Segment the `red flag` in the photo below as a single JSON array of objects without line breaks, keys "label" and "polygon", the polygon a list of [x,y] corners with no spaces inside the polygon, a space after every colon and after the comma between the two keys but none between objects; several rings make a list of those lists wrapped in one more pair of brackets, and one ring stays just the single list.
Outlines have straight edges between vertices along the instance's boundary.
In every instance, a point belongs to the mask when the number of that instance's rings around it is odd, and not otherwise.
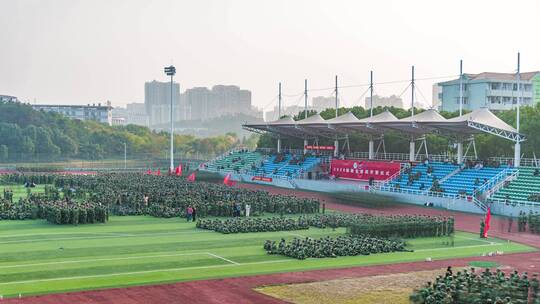
[{"label": "red flag", "polygon": [[175,174],[177,176],[182,176],[182,166],[180,163],[179,165],[176,169]]},{"label": "red flag", "polygon": [[226,175],[223,181],[224,184],[228,186],[233,186],[237,183],[235,181],[231,180],[231,175],[230,173]]},{"label": "red flag", "polygon": [[161,172],[159,168],[158,169],[156,175],[160,176],[161,174]]},{"label": "red flag", "polygon": [[148,169],[146,173],[146,174],[151,175],[152,174],[152,170],[150,169]]},{"label": "red flag", "polygon": [[489,237],[488,236],[488,230],[490,229],[490,225],[491,215],[490,208],[488,207],[485,219],[484,235],[482,236],[485,238]]},{"label": "red flag", "polygon": [[196,177],[195,174],[195,172],[193,172],[188,176],[187,180],[191,182],[194,182]]}]

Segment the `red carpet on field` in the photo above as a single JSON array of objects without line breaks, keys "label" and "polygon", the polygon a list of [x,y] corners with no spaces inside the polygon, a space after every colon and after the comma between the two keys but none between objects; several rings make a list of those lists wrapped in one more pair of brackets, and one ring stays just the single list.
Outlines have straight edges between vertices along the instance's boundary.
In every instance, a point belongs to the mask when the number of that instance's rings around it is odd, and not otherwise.
[{"label": "red carpet on field", "polygon": [[[318,270],[232,278],[198,281],[159,285],[109,289],[102,290],[46,295],[0,301],[0,303],[53,303],[57,304],[88,303],[124,303],[128,304],[151,303],[191,303],[195,304],[218,303],[286,303],[277,299],[252,291],[255,287],[267,285],[308,282],[406,272],[437,269],[449,266],[465,266],[468,262],[478,260],[478,257],[429,262],[419,262],[374,266],[365,266],[340,269]],[[453,215],[456,220],[456,229],[469,232],[478,233],[480,222],[483,216],[403,204],[394,205],[390,208],[375,209],[358,206],[340,204],[338,200],[325,194],[319,193],[292,190],[248,184],[242,184],[238,187],[263,189],[273,193],[289,194],[293,193],[298,196],[317,198],[325,202],[327,208],[348,212],[359,212],[363,213]],[[534,273],[540,268],[540,253],[534,252],[488,257],[482,257],[482,260],[494,261],[507,268]],[[492,220],[491,236],[499,237],[540,248],[540,236],[527,233],[508,233],[508,223],[506,219],[494,216]]]}]

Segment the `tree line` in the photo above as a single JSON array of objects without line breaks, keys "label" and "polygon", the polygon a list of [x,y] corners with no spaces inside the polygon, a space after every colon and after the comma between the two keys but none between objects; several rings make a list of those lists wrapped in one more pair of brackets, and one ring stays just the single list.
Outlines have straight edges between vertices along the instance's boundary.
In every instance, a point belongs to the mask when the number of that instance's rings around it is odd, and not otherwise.
[{"label": "tree line", "polygon": [[[124,144],[126,142],[128,157],[144,154],[153,157],[163,156],[167,153],[169,145],[169,134],[165,132],[155,132],[145,127],[133,125],[121,126],[110,126],[93,121],[72,120],[60,114],[34,110],[30,105],[18,102],[0,102],[0,161],[23,161],[40,160],[75,159],[95,160],[111,158],[124,158]],[[208,156],[219,155],[248,140],[238,138],[233,132],[223,135],[204,138],[199,138],[189,135],[175,135],[175,152],[187,156],[196,154]]]},{"label": "tree line", "polygon": [[[526,140],[522,145],[522,153],[527,157],[533,157],[534,153],[540,152],[540,102],[534,106],[521,106],[521,123],[520,132],[526,136]],[[485,159],[496,156],[513,156],[514,142],[489,134],[476,134],[475,140],[479,158]],[[430,154],[453,154],[457,153],[456,138],[430,134],[426,136]],[[386,152],[406,153],[409,149],[409,138],[395,131],[390,131],[384,135]],[[350,152],[356,152],[367,151],[369,137],[356,132],[349,135]],[[368,118],[371,110],[358,106],[350,108],[343,107],[338,109],[338,116],[351,112],[359,119]],[[393,107],[378,107],[373,110],[375,116],[387,110],[400,119],[411,116],[411,111]],[[498,117],[513,127],[516,127],[516,109],[506,111],[493,111]],[[268,133],[260,136],[257,147],[275,148],[278,140]],[[303,149],[303,139],[282,138],[282,148]],[[325,119],[336,118],[335,109],[326,109],[319,114]],[[320,137],[318,145],[333,145],[333,139]],[[443,112],[439,113],[447,119],[459,116],[459,112]],[[302,111],[292,118],[298,120],[304,119],[306,114]],[[308,117],[318,113],[310,109],[307,113]],[[422,113],[424,109],[415,109],[415,114]]]}]

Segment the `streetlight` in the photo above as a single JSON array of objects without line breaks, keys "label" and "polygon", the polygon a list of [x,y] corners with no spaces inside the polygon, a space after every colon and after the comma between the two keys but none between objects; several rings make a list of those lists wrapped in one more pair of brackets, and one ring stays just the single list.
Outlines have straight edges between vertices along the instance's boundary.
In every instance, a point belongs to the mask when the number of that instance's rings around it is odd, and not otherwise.
[{"label": "streetlight", "polygon": [[173,154],[174,152],[173,147],[174,139],[173,112],[173,76],[175,75],[176,71],[175,67],[171,65],[172,66],[169,66],[164,68],[165,74],[171,78],[170,97],[170,124],[171,122],[170,129],[170,171],[172,172],[174,169],[174,165]]}]

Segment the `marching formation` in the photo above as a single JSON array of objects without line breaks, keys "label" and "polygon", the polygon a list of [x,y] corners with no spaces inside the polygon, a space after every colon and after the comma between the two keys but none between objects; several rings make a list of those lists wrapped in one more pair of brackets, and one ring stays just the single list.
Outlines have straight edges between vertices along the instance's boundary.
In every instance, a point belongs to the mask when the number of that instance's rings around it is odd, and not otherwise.
[{"label": "marching formation", "polygon": [[410,298],[412,303],[421,304],[458,303],[468,304],[471,303],[522,304],[531,303],[536,304],[540,303],[539,292],[539,282],[535,274],[530,279],[525,271],[520,275],[516,270],[508,275],[498,269],[494,272],[487,269],[478,274],[473,267],[470,271],[465,269],[454,274],[452,269],[449,266],[446,274],[436,278],[435,282],[428,282],[423,288],[414,291]]},{"label": "marching formation", "polygon": [[391,237],[410,238],[421,237],[448,236],[453,234],[454,230],[454,219],[451,217],[439,217],[419,215],[387,215],[355,214],[333,213],[308,217],[309,225],[320,228],[324,228],[329,227],[333,228],[342,227],[348,227],[351,234],[358,235],[368,235],[380,237]]},{"label": "marching formation", "polygon": [[225,234],[234,233],[260,232],[277,231],[286,231],[308,229],[309,225],[307,220],[304,216],[297,219],[291,218],[272,217],[270,218],[243,218],[237,217],[235,218],[222,220],[218,219],[199,219],[196,226],[198,228],[211,230]]},{"label": "marching formation", "polygon": [[349,256],[366,255],[378,253],[383,253],[399,251],[407,251],[404,242],[400,240],[394,240],[364,236],[339,236],[334,238],[326,236],[320,239],[315,239],[307,238],[303,239],[295,238],[288,244],[283,238],[278,244],[275,241],[267,240],[263,246],[268,254],[276,254],[288,256],[302,260],[308,258],[320,258],[344,256]]}]

